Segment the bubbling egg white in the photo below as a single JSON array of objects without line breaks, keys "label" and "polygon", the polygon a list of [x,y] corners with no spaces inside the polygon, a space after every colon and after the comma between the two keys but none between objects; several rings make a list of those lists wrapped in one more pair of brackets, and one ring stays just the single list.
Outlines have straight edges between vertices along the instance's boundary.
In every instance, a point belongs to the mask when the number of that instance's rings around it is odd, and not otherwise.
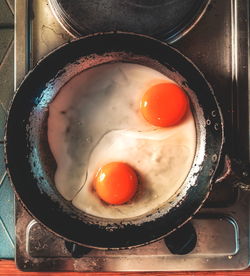
[{"label": "bubbling egg white", "polygon": [[[142,116],[139,110],[140,99],[148,88],[158,83],[173,81],[154,69],[139,64],[123,63],[119,62],[106,64],[84,71],[70,80],[60,91],[49,107],[48,128],[48,139],[51,151],[57,163],[57,168],[55,174],[55,185],[60,194],[67,200],[71,201],[74,206],[88,214],[99,217],[113,219],[119,219],[130,218],[145,214],[165,203],[176,193],[183,183],[192,165],[196,147],[196,135],[194,119],[191,110],[178,125],[166,128],[158,128],[149,124]],[[139,178],[139,188],[134,198],[128,203],[116,206],[108,205],[101,201],[95,192],[92,184],[95,174],[100,167],[112,161],[126,162],[135,169]]]}]

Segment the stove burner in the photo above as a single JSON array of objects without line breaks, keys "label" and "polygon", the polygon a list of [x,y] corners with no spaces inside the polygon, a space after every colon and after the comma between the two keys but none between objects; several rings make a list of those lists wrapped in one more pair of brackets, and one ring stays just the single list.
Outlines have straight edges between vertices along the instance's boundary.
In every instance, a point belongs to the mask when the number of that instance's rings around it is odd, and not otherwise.
[{"label": "stove burner", "polygon": [[191,223],[192,222],[188,222],[180,228],[176,230],[176,231],[164,238],[164,241],[169,250],[172,254],[183,255],[190,253],[195,247],[197,242],[197,235],[195,229]]},{"label": "stove burner", "polygon": [[165,40],[168,42],[173,42],[177,40],[190,30],[201,17],[209,4],[210,0],[203,0],[199,1],[193,0],[146,0],[127,0],[123,1],[119,0],[97,0],[93,1],[83,0],[74,1],[60,0],[49,0],[50,4],[53,11],[59,21],[66,30],[74,36],[79,36],[97,32],[118,31],[127,31],[145,34],[157,37]]}]

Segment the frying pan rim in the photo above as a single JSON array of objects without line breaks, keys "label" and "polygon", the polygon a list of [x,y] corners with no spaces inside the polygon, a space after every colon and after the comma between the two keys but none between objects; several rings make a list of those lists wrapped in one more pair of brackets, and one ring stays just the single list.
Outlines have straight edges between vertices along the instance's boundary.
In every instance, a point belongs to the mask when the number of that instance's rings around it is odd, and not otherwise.
[{"label": "frying pan rim", "polygon": [[[221,124],[223,125],[223,118],[221,112],[221,110],[215,97],[211,85],[207,81],[203,74],[197,67],[190,59],[186,57],[175,48],[159,40],[145,35],[137,34],[130,32],[109,32],[105,33],[100,33],[92,34],[79,38],[75,39],[71,42],[68,42],[58,47],[51,52],[40,60],[34,68],[30,70],[23,80],[14,94],[8,112],[8,118],[6,122],[5,129],[4,143],[5,161],[7,165],[7,171],[9,178],[10,176],[12,186],[13,186],[18,199],[29,213],[44,225],[48,230],[58,234],[48,227],[30,211],[19,195],[12,180],[11,173],[8,166],[7,147],[8,142],[7,139],[7,129],[9,121],[9,116],[13,103],[20,88],[23,84],[37,67],[41,63],[49,56],[55,52],[59,49],[74,42],[74,41],[78,41],[86,38],[105,35],[120,34],[136,36],[153,40],[165,46],[165,45],[181,56],[185,58],[188,63],[192,65],[205,81],[209,88],[217,107],[217,111],[219,112]],[[219,152],[215,170],[217,169],[221,155],[221,151],[224,143],[224,128],[222,126],[222,131],[220,147],[220,152]],[[211,182],[213,177],[211,177],[209,185],[209,190],[205,198],[204,198],[196,212],[200,209],[203,203],[208,196],[210,191],[212,187]],[[84,246],[96,248],[103,249],[102,247],[90,246],[89,244]],[[147,242],[150,243],[163,237],[163,236],[154,239]],[[191,215],[184,223],[189,220],[193,217]],[[141,244],[130,246],[133,247],[143,245]],[[62,237],[65,239],[72,241],[70,238]],[[124,248],[128,248],[127,246],[125,247],[118,247],[119,249]],[[164,236],[169,234],[171,232],[167,232]],[[60,233],[57,235],[61,237]],[[79,244],[83,245],[82,243],[78,243]],[[77,243],[78,242],[74,241],[73,242]],[[171,230],[174,231],[175,229]]]}]

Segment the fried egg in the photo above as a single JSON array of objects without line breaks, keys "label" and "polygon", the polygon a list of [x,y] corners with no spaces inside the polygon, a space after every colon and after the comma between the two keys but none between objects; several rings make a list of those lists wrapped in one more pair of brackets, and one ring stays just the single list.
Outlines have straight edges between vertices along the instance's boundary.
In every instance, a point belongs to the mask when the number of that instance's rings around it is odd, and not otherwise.
[{"label": "fried egg", "polygon": [[[196,147],[196,135],[194,119],[190,109],[180,123],[173,126],[165,127],[160,127],[150,124],[143,116],[140,111],[140,102],[148,88],[161,83],[174,83],[170,78],[151,68],[137,64],[118,62],[100,65],[82,72],[70,80],[60,91],[49,107],[48,128],[48,142],[57,165],[54,180],[57,190],[66,200],[71,201],[74,206],[87,214],[108,219],[120,219],[131,218],[145,214],[162,205],[167,203],[181,187],[192,165]],[[138,186],[136,194],[129,202],[119,205],[108,205],[98,197],[93,184],[94,178],[99,168],[110,162],[126,162],[135,169],[138,179]]]}]

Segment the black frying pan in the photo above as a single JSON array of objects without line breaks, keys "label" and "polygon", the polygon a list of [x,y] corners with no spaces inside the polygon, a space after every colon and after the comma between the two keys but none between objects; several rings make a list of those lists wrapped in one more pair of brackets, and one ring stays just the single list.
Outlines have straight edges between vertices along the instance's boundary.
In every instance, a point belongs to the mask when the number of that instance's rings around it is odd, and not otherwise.
[{"label": "black frying pan", "polygon": [[[221,113],[211,87],[202,74],[192,63],[180,53],[163,42],[146,36],[129,33],[107,33],[87,36],[63,46],[47,56],[28,74],[16,93],[11,106],[7,123],[5,140],[6,160],[9,173],[18,198],[30,213],[51,231],[66,239],[85,246],[99,248],[127,248],[145,244],[161,238],[186,222],[196,213],[207,197],[211,188],[211,182],[218,165],[224,140],[223,123]],[[55,170],[55,164],[47,142],[47,129],[48,105],[62,86],[75,75],[83,70],[104,63],[117,61],[139,63],[153,68],[167,75],[176,81],[189,94],[197,129],[197,150],[193,166],[182,188],[168,204],[160,207],[144,216],[122,221],[101,219],[87,215],[73,207],[70,202],[63,199],[54,187],[53,178]]]}]

